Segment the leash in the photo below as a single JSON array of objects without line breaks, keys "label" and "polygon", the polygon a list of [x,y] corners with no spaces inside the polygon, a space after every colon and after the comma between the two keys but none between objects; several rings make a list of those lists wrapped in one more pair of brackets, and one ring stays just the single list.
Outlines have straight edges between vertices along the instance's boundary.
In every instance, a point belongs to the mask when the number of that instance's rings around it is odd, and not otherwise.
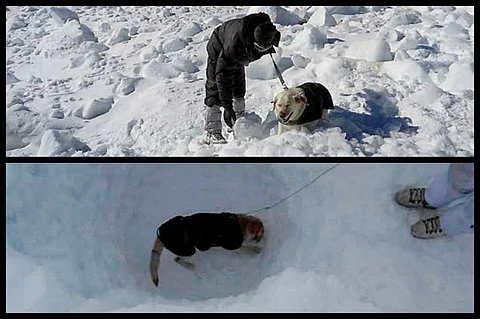
[{"label": "leash", "polygon": [[280,70],[279,69],[274,59],[273,58],[272,53],[270,53],[270,56],[274,66],[275,70],[280,81],[284,90],[288,90],[288,87],[287,87]]},{"label": "leash", "polygon": [[332,166],[323,172],[311,181],[290,195],[281,200],[273,205],[258,209],[253,211],[247,212],[247,214],[250,214],[268,210],[279,205],[300,192],[304,189],[311,185],[323,176],[332,170],[339,165],[341,163],[337,163]]}]

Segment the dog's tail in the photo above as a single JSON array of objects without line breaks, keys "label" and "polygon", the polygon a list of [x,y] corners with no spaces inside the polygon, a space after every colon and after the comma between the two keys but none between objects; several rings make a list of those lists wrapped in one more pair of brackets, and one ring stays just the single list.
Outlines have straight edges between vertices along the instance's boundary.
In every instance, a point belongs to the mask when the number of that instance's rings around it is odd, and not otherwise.
[{"label": "dog's tail", "polygon": [[158,287],[159,281],[158,270],[160,262],[160,257],[164,247],[164,245],[161,240],[157,237],[155,240],[151,253],[150,260],[150,272],[151,278],[155,286]]}]

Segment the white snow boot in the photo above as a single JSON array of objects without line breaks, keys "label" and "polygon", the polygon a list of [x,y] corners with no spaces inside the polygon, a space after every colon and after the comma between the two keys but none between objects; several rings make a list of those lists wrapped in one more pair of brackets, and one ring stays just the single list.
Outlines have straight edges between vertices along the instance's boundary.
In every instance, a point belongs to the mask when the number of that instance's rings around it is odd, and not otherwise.
[{"label": "white snow boot", "polygon": [[397,203],[406,207],[419,207],[431,209],[435,209],[435,207],[429,205],[425,198],[425,194],[426,188],[419,188],[409,187],[398,191],[395,195],[395,199]]},{"label": "white snow boot", "polygon": [[223,137],[222,133],[209,133],[207,132],[205,140],[205,143],[209,145],[212,144],[226,144],[227,142],[227,140]]},{"label": "white snow boot", "polygon": [[428,218],[422,219],[417,222],[411,226],[411,233],[414,237],[424,239],[429,239],[441,237],[446,235],[441,226],[440,216],[436,216]]}]

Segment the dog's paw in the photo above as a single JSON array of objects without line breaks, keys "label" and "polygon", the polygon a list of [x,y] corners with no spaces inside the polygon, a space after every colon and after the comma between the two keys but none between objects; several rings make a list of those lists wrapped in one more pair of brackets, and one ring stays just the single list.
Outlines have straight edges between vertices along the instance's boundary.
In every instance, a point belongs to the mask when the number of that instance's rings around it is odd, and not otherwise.
[{"label": "dog's paw", "polygon": [[180,257],[177,257],[173,260],[185,268],[192,271],[195,270],[195,264],[191,262],[185,260]]},{"label": "dog's paw", "polygon": [[242,247],[242,249],[244,252],[248,254],[255,255],[259,254],[262,250],[262,248],[258,246],[246,246]]}]

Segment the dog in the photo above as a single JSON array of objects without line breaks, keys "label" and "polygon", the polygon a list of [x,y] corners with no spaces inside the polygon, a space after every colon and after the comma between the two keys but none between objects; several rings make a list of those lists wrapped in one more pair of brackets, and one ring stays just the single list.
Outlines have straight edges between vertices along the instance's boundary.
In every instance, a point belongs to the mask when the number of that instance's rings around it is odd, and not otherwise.
[{"label": "dog", "polygon": [[159,268],[161,254],[164,248],[176,255],[173,261],[190,270],[195,270],[195,265],[192,258],[197,249],[201,251],[206,251],[213,247],[221,247],[228,250],[235,250],[240,249],[247,253],[256,254],[260,253],[264,245],[264,239],[265,230],[262,222],[259,218],[249,215],[237,213],[223,212],[219,213],[198,213],[188,216],[177,216],[172,218],[161,225],[157,229],[156,236],[150,257],[150,273],[152,281],[157,288],[159,284],[158,268]]},{"label": "dog", "polygon": [[278,135],[288,131],[301,131],[310,133],[319,122],[323,120],[328,120],[328,111],[334,108],[333,101],[330,93],[321,83],[308,82],[294,88],[286,89],[275,96],[273,103],[273,109],[279,124],[278,131]]}]

